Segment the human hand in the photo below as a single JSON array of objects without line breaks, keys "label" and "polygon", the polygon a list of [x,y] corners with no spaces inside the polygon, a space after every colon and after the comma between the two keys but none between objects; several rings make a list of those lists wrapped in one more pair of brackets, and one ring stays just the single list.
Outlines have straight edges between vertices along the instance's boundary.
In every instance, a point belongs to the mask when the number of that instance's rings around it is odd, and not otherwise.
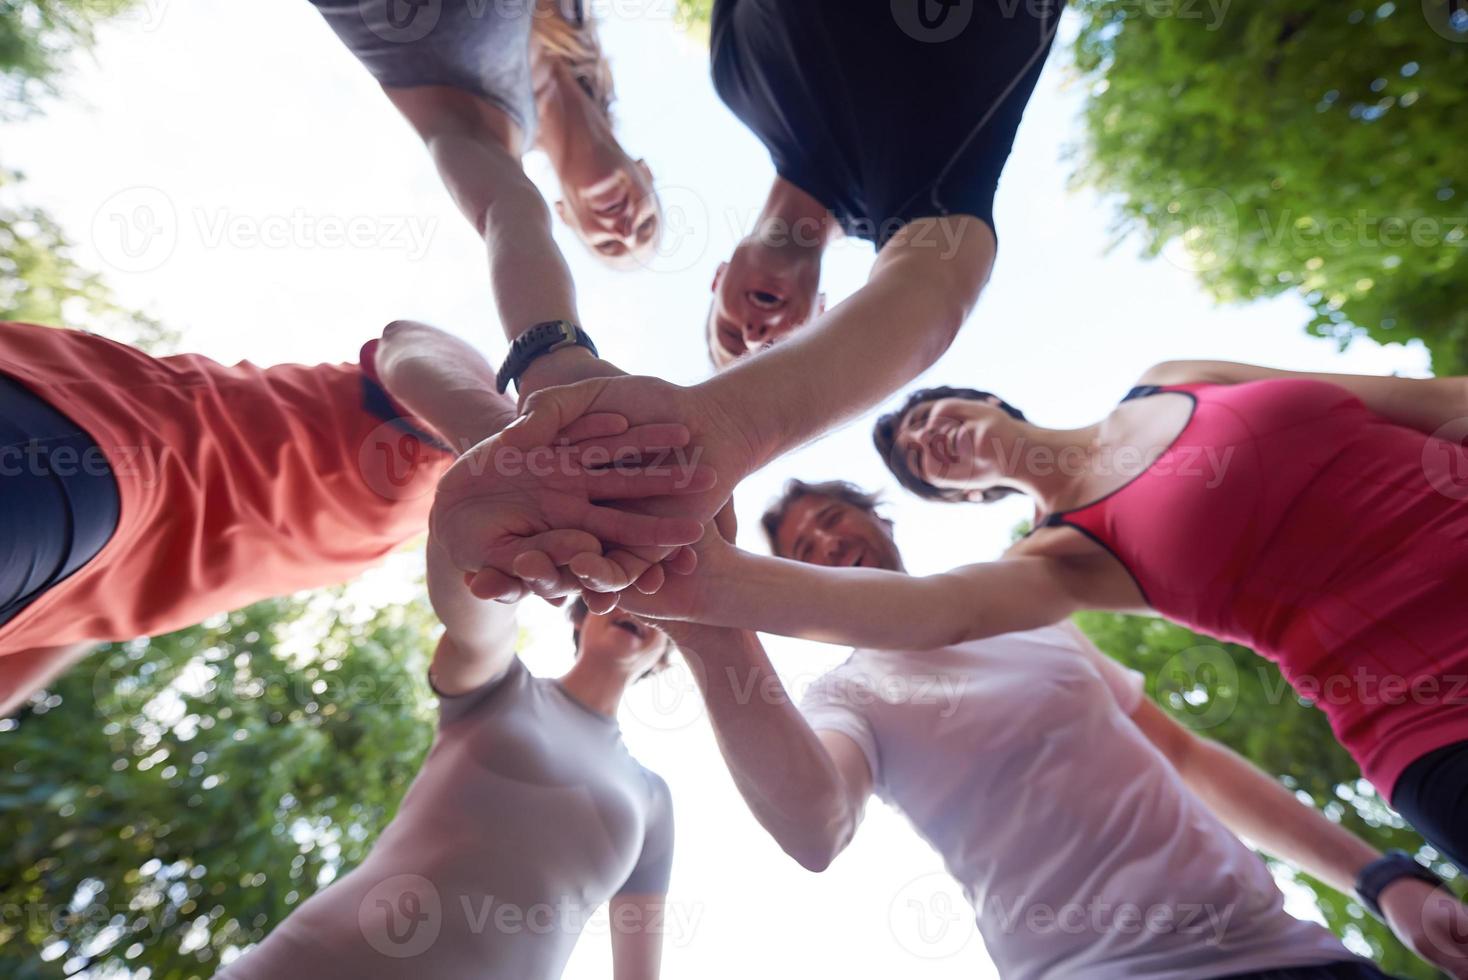
[{"label": "human hand", "polygon": [[[753,442],[720,403],[699,387],[685,388],[651,377],[594,378],[577,384],[541,390],[526,400],[517,438],[538,443],[590,413],[612,413],[626,418],[632,425],[680,422],[689,432],[691,450],[676,447],[659,462],[662,468],[675,470],[680,481],[693,471],[712,470],[713,484],[704,489],[653,499],[640,495],[636,502],[617,508],[641,514],[707,522],[725,505],[736,484],[759,464]],[[660,574],[644,577],[652,564],[668,554],[666,549],[621,549],[588,552],[574,568],[589,604],[597,612],[616,604],[618,594],[635,585],[639,591],[653,593],[664,584]],[[541,581],[548,566],[564,564],[551,555],[545,560],[527,560],[526,577]]]},{"label": "human hand", "polygon": [[1416,879],[1404,878],[1390,884],[1381,893],[1379,900],[1384,915],[1396,936],[1420,958],[1438,967],[1455,980],[1468,980],[1468,907],[1446,890]]},{"label": "human hand", "polygon": [[[629,425],[624,417],[606,413],[585,413],[543,438],[517,422],[470,450],[441,479],[430,520],[430,533],[443,546],[454,566],[470,577],[470,587],[478,597],[517,602],[528,591],[514,570],[516,559],[531,552],[562,566],[578,555],[601,555],[604,542],[622,546],[651,546],[666,554],[701,537],[701,522],[685,518],[637,514],[600,505],[604,501],[704,492],[713,480],[708,470],[693,464],[679,471],[642,466],[634,462],[648,455],[687,447],[688,429],[678,424]],[[562,575],[557,589],[541,591],[549,599],[575,590],[574,580]]]}]

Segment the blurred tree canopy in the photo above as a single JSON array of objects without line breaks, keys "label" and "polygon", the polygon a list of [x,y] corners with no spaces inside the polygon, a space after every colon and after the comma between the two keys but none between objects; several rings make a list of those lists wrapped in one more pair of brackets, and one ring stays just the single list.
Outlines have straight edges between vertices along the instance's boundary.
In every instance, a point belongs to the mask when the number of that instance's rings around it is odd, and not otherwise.
[{"label": "blurred tree canopy", "polygon": [[[1168,712],[1198,734],[1217,739],[1278,778],[1299,797],[1381,849],[1399,848],[1430,862],[1439,874],[1450,881],[1458,872],[1393,813],[1360,774],[1357,766],[1335,739],[1324,713],[1298,698],[1275,666],[1244,647],[1220,643],[1157,618],[1098,613],[1078,615],[1078,623],[1105,653],[1145,675],[1149,694]],[[1385,972],[1396,976],[1430,978],[1440,975],[1401,946],[1387,927],[1368,914],[1358,903],[1283,865],[1275,865],[1313,893],[1331,929],[1375,959]]]},{"label": "blurred tree canopy", "polygon": [[97,25],[137,6],[140,0],[0,0],[0,120],[33,111],[40,97],[55,93],[55,79],[67,66],[72,55],[93,46]]},{"label": "blurred tree canopy", "polygon": [[0,857],[0,975],[16,980],[65,977],[94,966],[99,977],[148,968],[152,980],[211,976],[224,954],[258,940],[306,897],[358,863],[395,810],[434,736],[434,707],[424,679],[435,621],[425,601],[364,614],[337,592],[267,602],[168,636],[102,647],[14,720],[0,722],[0,821],[6,846]]},{"label": "blurred tree canopy", "polygon": [[47,211],[24,202],[20,193],[22,175],[0,168],[0,321],[21,321],[86,329],[161,355],[177,348],[178,336],[154,318],[121,305],[99,275],[84,268],[73,257],[74,246]]},{"label": "blurred tree canopy", "polygon": [[1295,292],[1315,311],[1308,329],[1344,343],[1363,333],[1381,342],[1425,341],[1438,374],[1468,374],[1468,311],[1460,292],[1468,260],[1468,154],[1463,153],[1464,112],[1468,105],[1468,7],[1452,0],[1353,2],[1297,0],[1213,4],[1180,0],[1076,0],[1081,28],[1074,47],[1075,65],[1088,88],[1077,177],[1116,199],[1119,231],[1139,233],[1148,251],[1186,265],[1220,301],[1241,301]]}]

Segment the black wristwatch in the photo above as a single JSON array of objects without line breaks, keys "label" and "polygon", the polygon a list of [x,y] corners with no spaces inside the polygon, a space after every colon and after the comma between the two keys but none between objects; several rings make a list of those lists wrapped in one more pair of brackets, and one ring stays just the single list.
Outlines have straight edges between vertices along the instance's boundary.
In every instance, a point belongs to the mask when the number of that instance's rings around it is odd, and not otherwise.
[{"label": "black wristwatch", "polygon": [[505,393],[513,381],[517,386],[522,375],[535,360],[551,352],[572,346],[580,346],[590,351],[594,357],[599,355],[593,342],[582,328],[568,321],[551,321],[536,325],[519,336],[512,345],[509,353],[497,376],[497,387],[500,393]]},{"label": "black wristwatch", "polygon": [[1403,878],[1411,878],[1439,887],[1444,887],[1444,882],[1429,869],[1401,850],[1391,850],[1362,869],[1358,875],[1355,891],[1364,906],[1379,919],[1384,919],[1379,902],[1380,896],[1387,886]]}]

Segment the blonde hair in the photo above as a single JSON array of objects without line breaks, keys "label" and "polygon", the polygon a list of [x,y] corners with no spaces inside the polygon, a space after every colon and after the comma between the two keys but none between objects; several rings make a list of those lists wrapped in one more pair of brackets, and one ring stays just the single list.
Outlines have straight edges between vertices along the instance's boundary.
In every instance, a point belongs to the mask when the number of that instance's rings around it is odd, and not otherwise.
[{"label": "blonde hair", "polygon": [[615,98],[614,84],[610,66],[601,45],[594,20],[589,12],[583,11],[582,23],[578,25],[567,19],[563,11],[568,2],[577,7],[583,6],[575,0],[537,0],[532,29],[532,44],[538,45],[544,54],[564,64],[605,115],[610,116],[610,107]]}]

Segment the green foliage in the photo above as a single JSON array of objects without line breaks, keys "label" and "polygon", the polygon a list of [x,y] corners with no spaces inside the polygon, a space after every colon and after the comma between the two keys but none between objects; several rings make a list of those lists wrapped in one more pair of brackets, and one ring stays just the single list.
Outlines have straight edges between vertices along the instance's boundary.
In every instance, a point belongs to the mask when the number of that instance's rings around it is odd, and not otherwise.
[{"label": "green foliage", "polygon": [[[1157,618],[1090,613],[1077,616],[1078,623],[1105,653],[1146,675],[1149,694],[1170,714],[1199,734],[1216,739],[1244,756],[1328,816],[1381,849],[1398,848],[1433,861],[1438,873],[1449,879],[1457,872],[1396,816],[1360,776],[1359,769],[1333,736],[1324,713],[1298,699],[1276,667],[1243,647],[1219,643]],[[1342,937],[1364,941],[1383,970],[1396,976],[1430,978],[1439,975],[1408,952],[1384,926],[1353,901],[1306,876],[1296,874],[1297,883],[1313,892],[1329,926]]]},{"label": "green foliage", "polygon": [[330,592],[308,599],[275,600],[160,638],[104,647],[54,685],[49,696],[12,722],[0,722],[0,819],[6,846],[0,861],[0,975],[21,980],[67,976],[86,964],[116,971],[150,969],[153,980],[211,976],[225,951],[255,942],[309,895],[359,862],[393,813],[432,740],[433,708],[424,678],[434,620],[424,601],[364,616]]},{"label": "green foliage", "polygon": [[153,318],[121,306],[100,276],[81,267],[73,257],[74,246],[47,211],[25,204],[20,197],[21,175],[0,168],[0,321],[21,321],[85,329],[160,354],[176,348],[178,336]]},{"label": "green foliage", "polygon": [[1118,233],[1139,232],[1149,254],[1161,253],[1195,271],[1202,284],[1221,301],[1242,301],[1288,293],[1301,295],[1315,313],[1308,329],[1344,343],[1363,333],[1381,342],[1425,341],[1439,374],[1468,374],[1468,308],[1461,302],[1461,283],[1468,266],[1468,154],[1463,153],[1464,110],[1468,105],[1468,10],[1450,27],[1448,0],[1335,3],[1330,0],[1265,0],[1253,3],[1184,3],[1177,0],[1075,0],[1082,22],[1074,51],[1077,71],[1089,91],[1077,178],[1115,197]]},{"label": "green foliage", "polygon": [[94,43],[96,26],[137,6],[139,0],[0,0],[0,119],[32,110],[40,97],[54,93],[56,76],[65,69],[74,51],[89,49]]},{"label": "green foliage", "polygon": [[677,10],[678,22],[684,29],[697,34],[707,34],[714,4],[714,0],[677,0]]}]

